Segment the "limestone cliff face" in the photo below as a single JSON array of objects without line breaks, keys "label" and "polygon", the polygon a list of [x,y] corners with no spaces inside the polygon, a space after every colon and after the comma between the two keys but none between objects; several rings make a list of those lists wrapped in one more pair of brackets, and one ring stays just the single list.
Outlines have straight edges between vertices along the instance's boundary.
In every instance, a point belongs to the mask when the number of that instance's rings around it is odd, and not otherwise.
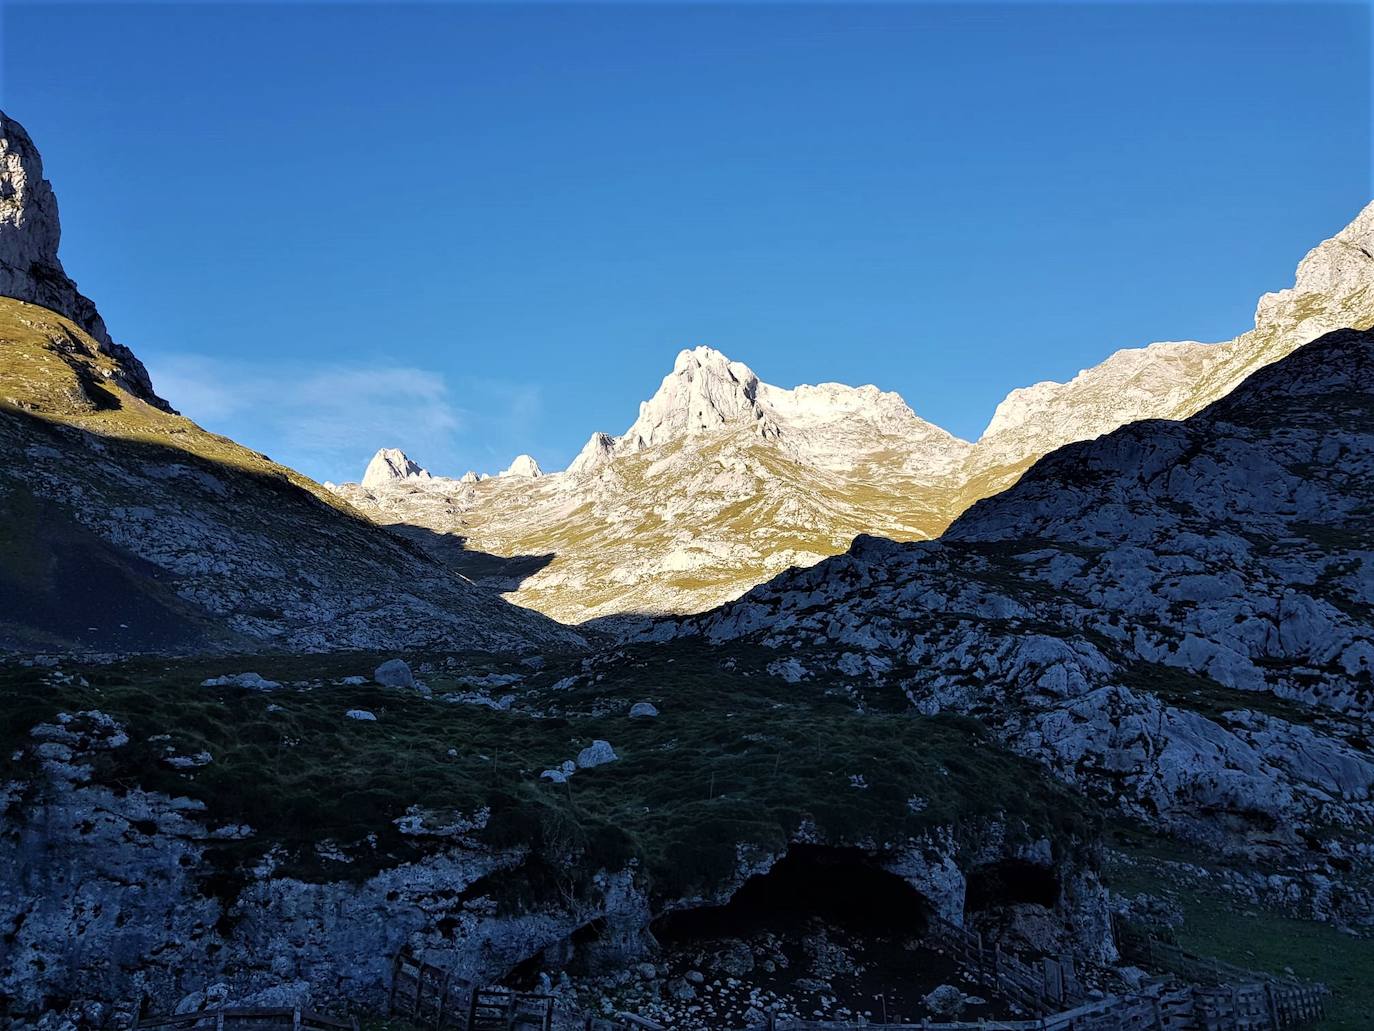
[{"label": "limestone cliff face", "polygon": [[132,394],[164,410],[171,410],[165,401],[157,396],[145,367],[128,348],[113,342],[94,303],[79,292],[74,281],[67,275],[58,256],[61,231],[56,198],[49,182],[44,178],[41,156],[21,124],[0,112],[0,295],[28,301],[68,317],[96,340],[103,352],[119,363],[118,377]]}]

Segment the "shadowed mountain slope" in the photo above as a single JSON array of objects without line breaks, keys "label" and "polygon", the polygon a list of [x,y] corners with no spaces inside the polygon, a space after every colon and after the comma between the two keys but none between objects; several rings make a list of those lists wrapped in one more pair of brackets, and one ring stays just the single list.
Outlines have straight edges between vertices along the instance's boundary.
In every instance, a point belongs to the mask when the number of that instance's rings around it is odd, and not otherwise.
[{"label": "shadowed mountain slope", "polygon": [[435,562],[419,549],[371,523],[307,478],[136,397],[124,384],[120,364],[68,318],[23,302],[0,297],[0,513],[0,647],[120,652],[153,650],[397,648],[417,646],[511,650],[580,645],[580,638],[540,615],[507,604]]},{"label": "shadowed mountain slope", "polygon": [[[747,639],[777,651],[774,673],[803,684],[819,670],[842,669],[857,696],[901,694],[922,713],[950,711],[980,716],[1013,747],[1126,811],[1170,830],[1259,857],[1283,856],[1335,875],[1368,848],[1374,812],[1374,746],[1368,733],[1374,693],[1374,332],[1338,331],[1255,373],[1231,394],[1183,422],[1145,421],[1060,450],[1040,461],[1009,491],[975,505],[938,540],[907,545],[863,537],[843,556],[777,577],[729,606],[658,632],[702,634],[715,641]],[[1370,885],[1362,882],[1345,901],[1368,906]]]}]

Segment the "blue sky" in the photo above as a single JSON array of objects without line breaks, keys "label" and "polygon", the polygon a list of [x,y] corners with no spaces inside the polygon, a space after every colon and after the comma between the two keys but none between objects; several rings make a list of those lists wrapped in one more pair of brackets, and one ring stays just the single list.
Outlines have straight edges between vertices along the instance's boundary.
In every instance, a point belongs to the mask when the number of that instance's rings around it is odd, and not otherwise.
[{"label": "blue sky", "polygon": [[7,4],[3,11],[3,104],[36,138],[63,207],[65,265],[174,403],[200,422],[322,479],[356,478],[376,446],[400,446],[437,473],[500,469],[521,450],[560,468],[594,430],[623,431],[683,346],[714,345],[777,385],[834,380],[898,390],[922,417],[974,438],[1006,391],[1045,378],[1063,379],[1116,349],[1162,339],[1225,339],[1249,326],[1258,294],[1288,285],[1297,259],[1370,200],[1370,20],[1367,6],[1306,4],[612,5]]}]

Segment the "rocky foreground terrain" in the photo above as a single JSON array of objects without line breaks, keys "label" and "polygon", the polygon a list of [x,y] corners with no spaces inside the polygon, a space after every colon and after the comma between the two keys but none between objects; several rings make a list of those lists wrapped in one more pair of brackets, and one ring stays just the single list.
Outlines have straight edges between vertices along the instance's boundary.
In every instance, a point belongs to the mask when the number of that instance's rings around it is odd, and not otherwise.
[{"label": "rocky foreground terrain", "polygon": [[[525,455],[498,477],[434,477],[399,452],[379,452],[360,485],[330,491],[171,412],[57,262],[56,206],[28,136],[0,117],[0,780],[0,1020],[20,1029],[126,1028],[135,1016],[223,1004],[310,1005],[377,1020],[402,947],[464,978],[550,992],[559,1029],[627,1009],[689,1031],[743,1027],[769,1012],[802,1017],[1018,1017],[1024,1008],[982,984],[927,932],[945,920],[1030,961],[1072,953],[1089,992],[1133,991],[1147,973],[1120,963],[1111,913],[1172,925],[1182,942],[1245,965],[1332,983],[1334,1029],[1366,1028],[1374,950],[1374,625],[1374,345],[1369,288],[1374,207],[1305,258],[1294,289],[1261,300],[1256,329],[1228,345],[1172,344],[1117,355],[1072,381],[1013,393],[976,445],[921,422],[896,395],[834,385],[778,390],[709,348],[685,353],[626,435],[595,435],[569,471],[547,476]],[[620,614],[618,645],[500,599],[492,587],[573,620]]]},{"label": "rocky foreground terrain", "polygon": [[1299,893],[1313,914],[1374,928],[1374,740],[1374,490],[1374,333],[1345,330],[1328,335],[1254,374],[1234,392],[1184,422],[1142,421],[1042,458],[1013,488],[974,506],[937,541],[905,544],[861,537],[846,555],[782,575],[735,603],[694,620],[657,626],[655,635],[696,634],[716,642],[750,641],[778,655],[769,668],[802,688],[817,671],[843,670],[860,705],[896,697],[920,712],[974,715],[1013,749],[1129,816],[1210,849],[1240,854],[1257,867],[1275,863],[1297,878],[1276,875],[1276,892]]},{"label": "rocky foreground terrain", "polygon": [[1374,210],[1373,204],[1337,235],[1314,248],[1299,264],[1293,287],[1261,297],[1252,330],[1225,344],[1163,343],[1118,352],[1066,383],[1046,382],[1012,392],[999,406],[976,444],[962,440],[919,418],[896,394],[832,383],[786,390],[763,383],[749,367],[706,347],[683,352],[630,428],[618,437],[596,432],[566,471],[546,476],[528,455],[497,477],[434,476],[404,455],[374,462],[361,483],[333,488],[353,505],[417,540],[473,578],[563,622],[593,621],[613,633],[642,624],[636,615],[698,612],[729,601],[775,574],[843,552],[858,533],[911,542],[937,536],[972,503],[1006,488],[1040,457],[1066,444],[1095,437],[1141,418],[1187,419],[1228,392],[1254,371],[1334,328],[1374,326]]}]

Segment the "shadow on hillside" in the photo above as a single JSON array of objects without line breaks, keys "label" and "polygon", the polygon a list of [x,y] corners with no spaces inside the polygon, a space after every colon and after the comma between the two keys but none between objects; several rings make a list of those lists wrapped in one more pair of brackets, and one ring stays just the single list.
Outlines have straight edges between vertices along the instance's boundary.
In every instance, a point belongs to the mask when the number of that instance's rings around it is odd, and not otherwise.
[{"label": "shadow on hillside", "polygon": [[468,544],[468,538],[462,535],[443,533],[412,524],[399,523],[387,525],[387,529],[421,547],[430,555],[480,586],[496,592],[516,591],[524,581],[549,565],[556,556],[554,552],[505,557],[472,549]]},{"label": "shadow on hillside", "polygon": [[[180,524],[192,531],[223,526],[246,558],[259,539],[301,559],[301,569],[334,574],[336,592],[353,576],[360,590],[388,589],[376,579],[377,563],[394,566],[395,587],[409,589],[415,560],[486,582],[498,578],[516,584],[552,560],[552,555],[508,559],[466,549],[462,540],[432,533],[392,533],[322,491],[317,496],[295,472],[242,463],[252,451],[209,433],[195,438],[208,455],[177,444],[178,434],[203,431],[173,430],[165,440],[132,438],[81,427],[41,413],[0,404],[0,627],[0,649],[121,653],[189,653],[257,650],[268,642],[229,630],[229,615],[278,622],[285,616],[279,599],[246,597],[231,614],[213,612],[182,592],[178,576],[103,529],[102,510],[138,512],[140,521],[173,531]],[[319,587],[317,574],[299,580],[302,599]],[[63,485],[59,491],[32,489],[35,482]],[[207,566],[218,561],[212,547],[200,557]],[[273,554],[262,554],[264,569],[278,564]],[[290,570],[274,584],[295,583]],[[91,511],[80,513],[73,498]],[[494,606],[511,604],[494,596]]]}]

